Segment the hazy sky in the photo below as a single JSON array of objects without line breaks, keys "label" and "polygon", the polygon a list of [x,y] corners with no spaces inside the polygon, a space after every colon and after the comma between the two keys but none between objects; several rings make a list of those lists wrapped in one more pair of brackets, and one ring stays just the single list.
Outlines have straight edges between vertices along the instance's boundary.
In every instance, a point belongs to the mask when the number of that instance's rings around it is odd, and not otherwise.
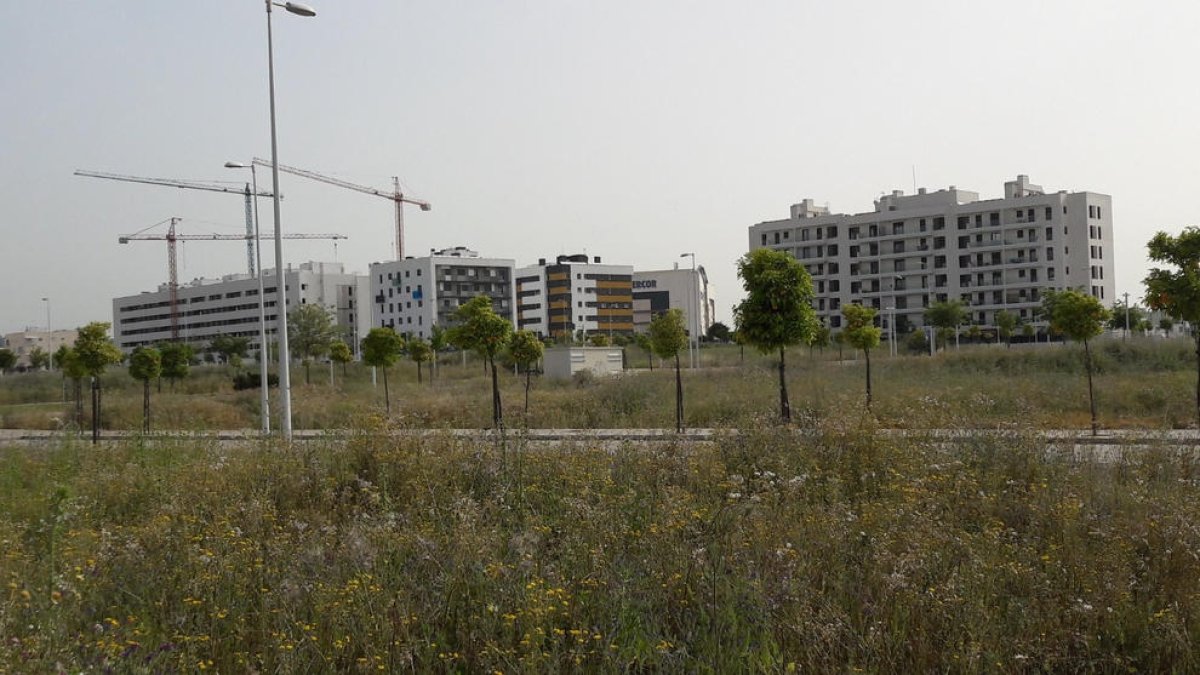
[{"label": "hazy sky", "polygon": [[[641,269],[668,268],[693,249],[717,286],[719,319],[741,295],[733,263],[746,250],[748,225],[787,216],[789,205],[808,196],[838,212],[866,212],[881,192],[921,185],[933,189],[953,184],[993,199],[1018,172],[1049,190],[1090,190],[1114,196],[1116,290],[1140,297],[1148,237],[1198,223],[1189,204],[1197,193],[1200,90],[1195,83],[1200,5],[1194,2],[855,2],[652,0],[463,2],[451,0],[312,0],[317,18],[274,14],[280,161],[384,188],[398,174],[410,193],[433,202],[433,212],[408,211],[406,245],[413,254],[458,244],[526,265],[562,253],[584,252]],[[0,333],[44,324],[48,296],[55,328],[111,319],[111,297],[153,289],[166,278],[165,243],[119,245],[116,237],[178,215],[185,233],[237,232],[245,228],[241,198],[73,177],[76,168],[149,176],[241,181],[243,173],[222,169],[223,162],[269,156],[265,13],[259,1],[168,2],[147,0],[30,2],[0,1]],[[392,256],[392,202],[286,176],[280,178],[285,232],[344,232],[335,258],[357,272]],[[233,243],[188,243],[181,252],[180,280],[245,271],[244,245]],[[286,261],[331,260],[335,252],[329,242],[285,242]]]}]

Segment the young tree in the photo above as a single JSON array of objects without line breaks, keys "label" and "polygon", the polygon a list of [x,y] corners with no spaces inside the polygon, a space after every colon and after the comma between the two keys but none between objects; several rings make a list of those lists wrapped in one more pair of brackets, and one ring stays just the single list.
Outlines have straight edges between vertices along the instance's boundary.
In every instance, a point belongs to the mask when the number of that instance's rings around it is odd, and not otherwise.
[{"label": "young tree", "polygon": [[1108,328],[1112,330],[1116,330],[1134,332],[1142,324],[1146,321],[1146,313],[1144,309],[1136,305],[1127,306],[1124,304],[1114,304],[1110,310],[1110,317],[1107,324]]},{"label": "young tree", "polygon": [[833,340],[833,335],[831,329],[823,324],[820,324],[815,331],[809,344],[810,349],[815,348],[823,351],[831,345]]},{"label": "young tree", "polygon": [[1147,291],[1146,302],[1153,309],[1165,312],[1169,315],[1192,325],[1197,359],[1196,408],[1197,422],[1200,426],[1200,329],[1200,271],[1200,227],[1188,227],[1175,238],[1161,231],[1151,239],[1148,246],[1150,260],[1164,264],[1166,268],[1152,268],[1144,281]]},{"label": "young tree", "polygon": [[288,337],[290,341],[290,349],[293,354],[300,358],[305,369],[305,384],[311,384],[310,367],[312,360],[325,355],[338,331],[329,312],[323,307],[317,304],[303,304],[288,314]]},{"label": "young tree", "polygon": [[[413,338],[406,341],[406,346],[409,358],[416,363],[418,376],[418,382],[422,383],[422,364],[430,361],[433,357],[433,351],[428,342],[419,338]],[[431,384],[432,382],[432,372],[431,374]]]},{"label": "young tree", "polygon": [[1158,328],[1163,331],[1164,337],[1169,337],[1172,330],[1173,330],[1175,323],[1170,317],[1162,317],[1158,323]]},{"label": "young tree", "polygon": [[999,338],[1005,342],[1007,348],[1011,348],[1011,339],[1018,322],[1018,316],[1006,310],[998,310],[995,315],[995,325],[996,323]]},{"label": "young tree", "polygon": [[404,340],[390,327],[372,328],[363,340],[361,346],[362,359],[365,364],[382,369],[385,392],[385,410],[390,415],[390,394],[387,373],[387,369],[397,361],[404,346]]},{"label": "young tree", "polygon": [[880,342],[881,329],[875,326],[873,322],[877,311],[858,304],[843,305],[842,313],[846,320],[846,326],[842,332],[845,336],[846,341],[852,348],[863,350],[866,366],[866,400],[867,408],[871,409],[872,397],[872,382],[871,373],[870,350],[878,346]]},{"label": "young tree", "polygon": [[1087,375],[1092,434],[1096,435],[1098,427],[1093,385],[1093,366],[1090,350],[1089,340],[1097,336],[1103,331],[1105,322],[1109,320],[1109,313],[1095,297],[1076,290],[1070,289],[1062,291],[1048,291],[1043,300],[1042,306],[1051,323],[1051,327],[1071,339],[1083,342],[1085,353],[1085,368]]},{"label": "young tree", "polygon": [[664,359],[673,359],[675,364],[676,394],[676,430],[680,433],[683,429],[684,404],[679,355],[680,351],[687,347],[688,338],[682,311],[676,308],[663,313],[656,317],[649,326],[648,335],[655,354]]},{"label": "young tree", "polygon": [[746,298],[734,308],[737,330],[746,342],[765,354],[778,350],[779,358],[778,368],[781,418],[790,422],[791,413],[786,384],[785,351],[787,347],[807,343],[816,329],[817,321],[812,305],[813,292],[811,279],[804,267],[788,253],[767,249],[757,249],[743,256],[738,263],[738,273],[746,292]]},{"label": "young tree", "polygon": [[634,341],[638,347],[646,352],[648,361],[649,370],[652,372],[654,368],[653,357],[653,349],[650,338],[646,333],[637,333],[634,337]]},{"label": "young tree", "polygon": [[30,367],[35,370],[49,369],[50,361],[50,354],[40,347],[34,347],[29,354]]},{"label": "young tree", "polygon": [[494,311],[491,298],[480,295],[460,305],[455,314],[459,324],[451,329],[450,341],[462,349],[472,349],[482,354],[491,370],[492,385],[493,423],[498,428],[502,428],[503,421],[502,408],[495,357],[506,344],[512,331],[512,324]]},{"label": "young tree", "polygon": [[83,416],[82,399],[82,379],[87,376],[87,372],[80,360],[76,351],[73,347],[64,345],[56,353],[56,357],[64,377],[72,380],[73,386],[74,409],[73,418],[75,424],[82,425]]},{"label": "young tree", "polygon": [[592,347],[606,347],[610,345],[610,340],[608,335],[601,333],[590,335],[589,341]]},{"label": "young tree", "polygon": [[93,444],[99,440],[99,426],[102,409],[102,388],[100,378],[109,365],[120,363],[123,359],[123,354],[108,337],[109,322],[92,322],[79,329],[74,346],[75,355],[86,374],[93,378],[92,395],[92,410]]},{"label": "young tree", "polygon": [[946,336],[957,333],[957,328],[967,319],[967,311],[961,301],[957,300],[935,303],[925,310],[924,315],[926,322],[938,329],[937,334],[945,349]]},{"label": "young tree", "polygon": [[129,372],[132,377],[143,383],[143,424],[142,429],[144,433],[149,433],[151,425],[150,390],[150,381],[160,377],[162,373],[162,358],[160,352],[152,347],[138,347],[132,353],[129,360]]},{"label": "young tree", "polygon": [[171,391],[174,392],[176,382],[187,377],[190,372],[190,366],[195,353],[192,346],[186,343],[177,342],[163,343],[159,349],[161,357],[162,371],[162,377],[167,379],[171,384]]},{"label": "young tree", "polygon": [[354,359],[352,351],[345,341],[340,339],[336,339],[331,342],[329,349],[329,353],[331,360],[342,365],[343,373],[344,378],[346,375],[347,364]]},{"label": "young tree", "polygon": [[241,368],[242,359],[247,356],[250,343],[250,338],[223,334],[214,337],[210,342],[207,351],[219,355],[222,361],[235,369]]},{"label": "young tree", "polygon": [[1032,338],[1036,335],[1036,331],[1032,324],[1024,323],[1026,324],[1022,324],[1021,329],[1022,335],[1027,338]]},{"label": "young tree", "polygon": [[544,345],[532,331],[521,330],[513,333],[509,341],[509,351],[514,361],[524,368],[526,376],[525,391],[524,412],[528,413],[529,394],[531,383],[531,375],[535,365],[542,357],[544,353]]},{"label": "young tree", "polygon": [[440,372],[439,355],[450,346],[448,337],[447,330],[436,324],[434,324],[431,329],[430,345],[433,351],[433,370],[431,371],[434,376],[440,376]]},{"label": "young tree", "polygon": [[17,356],[12,350],[5,348],[0,348],[0,373],[6,372],[12,369],[15,365],[17,360]]}]

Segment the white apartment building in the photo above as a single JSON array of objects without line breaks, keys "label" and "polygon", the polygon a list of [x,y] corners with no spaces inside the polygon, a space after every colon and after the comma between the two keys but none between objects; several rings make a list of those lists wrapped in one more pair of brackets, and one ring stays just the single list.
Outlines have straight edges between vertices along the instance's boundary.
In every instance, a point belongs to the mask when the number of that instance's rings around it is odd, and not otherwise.
[{"label": "white apartment building", "polygon": [[552,264],[541,258],[537,264],[516,269],[517,325],[519,329],[532,331],[541,337],[564,338],[600,333],[612,335],[633,333],[632,265],[603,264],[599,256],[589,259],[585,254],[558,255]]},{"label": "white apartment building", "polygon": [[875,211],[857,214],[833,214],[809,200],[793,205],[788,219],[758,223],[749,228],[749,249],[767,248],[786,251],[803,263],[813,278],[818,317],[835,330],[842,326],[841,307],[850,302],[878,309],[885,328],[893,311],[898,332],[924,325],[923,312],[931,303],[959,299],[967,303],[972,323],[993,327],[996,312],[1006,310],[1043,330],[1046,324],[1034,318],[1045,290],[1070,288],[1085,291],[1110,306],[1114,301],[1112,197],[1092,192],[1046,192],[1022,175],[1004,185],[1004,198],[980,200],[979,194],[954,187],[907,196],[899,190],[875,200]]},{"label": "white apartment building", "polygon": [[24,331],[5,334],[0,341],[0,345],[12,351],[17,358],[15,368],[23,370],[30,366],[30,354],[36,349],[40,349],[45,353],[51,355],[63,346],[69,346],[73,345],[78,335],[77,330],[45,330],[33,328],[29,328]]},{"label": "white apartment building", "polygon": [[515,301],[513,279],[514,260],[481,257],[478,253],[461,246],[430,252],[429,256],[371,264],[370,269],[370,296],[373,301],[372,325],[376,327],[392,327],[396,332],[426,339],[431,338],[433,325],[447,327],[454,323],[454,313],[461,304],[479,295],[489,296],[497,313],[510,321],[514,321]]},{"label": "white apartment building", "polygon": [[674,269],[664,270],[634,271],[632,279],[633,319],[635,332],[645,332],[655,317],[670,309],[679,309],[683,313],[687,329],[692,336],[704,336],[714,321],[716,304],[714,287],[709,281],[704,267],[681,269],[677,264]]},{"label": "white apartment building", "polygon": [[[250,338],[252,354],[259,350],[259,304],[257,278],[246,274],[230,274],[217,279],[198,278],[177,288],[178,338],[200,349],[218,335],[229,335]],[[304,304],[317,304],[327,309],[335,318],[335,323],[346,330],[345,338],[357,354],[359,342],[370,326],[371,314],[369,303],[369,283],[366,276],[346,273],[341,263],[307,262],[286,271],[285,299],[288,310]],[[139,346],[171,341],[172,335],[169,286],[163,283],[156,291],[113,299],[113,336],[118,347],[127,352]],[[278,278],[274,270],[266,270],[264,279],[267,340],[273,342],[276,331]]]}]

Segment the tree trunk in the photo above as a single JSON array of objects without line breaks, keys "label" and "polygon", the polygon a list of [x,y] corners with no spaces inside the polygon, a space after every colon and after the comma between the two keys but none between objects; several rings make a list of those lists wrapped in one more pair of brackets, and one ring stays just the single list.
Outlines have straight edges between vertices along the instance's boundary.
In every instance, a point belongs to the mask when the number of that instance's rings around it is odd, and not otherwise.
[{"label": "tree trunk", "polygon": [[423,383],[421,362],[417,361],[416,366],[417,364],[418,382],[419,384]]},{"label": "tree trunk", "polygon": [[75,423],[81,430],[83,419],[82,390],[82,379],[73,379],[74,409],[74,415]]},{"label": "tree trunk", "polygon": [[310,376],[310,364],[307,358],[303,362],[305,370],[305,385],[311,385]]},{"label": "tree trunk", "polygon": [[744,345],[739,343],[739,365],[744,365]]},{"label": "tree trunk", "polygon": [[1195,332],[1196,351],[1197,357],[1197,372],[1196,395],[1196,411],[1198,428],[1200,428],[1200,329]]},{"label": "tree trunk", "polygon": [[385,412],[390,415],[390,394],[389,390],[387,374],[387,370],[386,366],[382,368],[384,385],[385,389]]},{"label": "tree trunk", "polygon": [[780,357],[778,369],[779,373],[781,416],[785,422],[791,422],[791,412],[786,383],[785,372],[785,350],[782,346],[780,349]]},{"label": "tree trunk", "polygon": [[498,429],[502,428],[502,408],[500,394],[498,386],[498,374],[493,355],[489,355],[485,367],[490,364],[491,370],[493,402],[493,419],[494,427]]},{"label": "tree trunk", "polygon": [[871,410],[872,398],[872,388],[871,369],[870,354],[869,350],[864,349],[865,360],[866,364],[866,405],[868,410]]},{"label": "tree trunk", "polygon": [[682,432],[683,428],[683,391],[682,387],[680,366],[679,353],[676,351],[675,358],[676,390],[676,429],[677,433]]},{"label": "tree trunk", "polygon": [[150,419],[150,384],[149,379],[144,380],[143,415],[143,433],[149,433],[151,424]]},{"label": "tree trunk", "polygon": [[1089,342],[1084,339],[1085,357],[1085,369],[1087,374],[1089,399],[1091,419],[1091,431],[1093,436],[1098,435],[1098,429],[1096,407],[1094,396],[1092,369],[1092,361],[1090,351]]},{"label": "tree trunk", "polygon": [[93,377],[91,382],[92,404],[92,443],[97,444],[99,439],[100,417],[101,412],[100,385],[99,378]]},{"label": "tree trunk", "polygon": [[652,373],[654,369],[653,359],[653,355],[651,351],[647,349],[647,353],[649,368]]},{"label": "tree trunk", "polygon": [[530,365],[527,365],[526,370],[525,398],[524,403],[524,411],[527,415],[529,404],[529,394],[531,382],[531,375],[532,369]]}]

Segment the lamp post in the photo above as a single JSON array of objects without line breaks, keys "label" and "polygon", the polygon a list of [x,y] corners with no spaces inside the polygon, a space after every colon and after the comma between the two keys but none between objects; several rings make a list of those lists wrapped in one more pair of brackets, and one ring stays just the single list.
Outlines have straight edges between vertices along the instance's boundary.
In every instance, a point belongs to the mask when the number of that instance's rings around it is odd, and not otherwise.
[{"label": "lamp post", "polygon": [[[49,335],[52,331],[50,303],[50,297],[44,297],[40,299],[45,303],[46,315],[46,326],[47,338],[48,340],[52,337]],[[53,372],[54,366],[52,350],[49,355],[49,370]]]},{"label": "lamp post", "polygon": [[[690,367],[694,370],[697,366],[697,356],[695,351],[698,347],[698,335],[695,335],[696,331],[690,330],[695,320],[695,326],[699,326],[698,318],[693,312],[693,304],[698,295],[698,282],[696,278],[696,273],[695,252],[680,254],[679,258],[690,257],[691,261],[691,271],[687,307],[689,331],[689,357]],[[695,347],[693,347],[693,340],[697,341]]]},{"label": "lamp post", "polygon": [[233,169],[242,169],[249,168],[252,174],[252,182],[254,197],[254,228],[257,275],[260,345],[260,411],[262,432],[264,436],[270,434],[270,416],[267,369],[269,362],[269,352],[266,331],[264,276],[265,272],[262,265],[260,220],[258,210],[258,192],[255,165],[251,164],[229,161],[223,166]]},{"label": "lamp post", "polygon": [[272,189],[277,287],[277,336],[279,347],[280,424],[283,439],[289,443],[292,439],[291,398],[290,393],[290,353],[288,343],[286,281],[283,263],[281,228],[275,92],[275,82],[273,60],[273,41],[271,17],[274,6],[282,7],[289,12],[300,16],[311,17],[316,15],[316,11],[304,4],[293,2],[277,2],[265,0],[267,20],[270,121],[272,164]]},{"label": "lamp post", "polygon": [[1129,292],[1123,293],[1125,304],[1125,329],[1123,339],[1127,341],[1130,330],[1130,320],[1129,297]]}]

